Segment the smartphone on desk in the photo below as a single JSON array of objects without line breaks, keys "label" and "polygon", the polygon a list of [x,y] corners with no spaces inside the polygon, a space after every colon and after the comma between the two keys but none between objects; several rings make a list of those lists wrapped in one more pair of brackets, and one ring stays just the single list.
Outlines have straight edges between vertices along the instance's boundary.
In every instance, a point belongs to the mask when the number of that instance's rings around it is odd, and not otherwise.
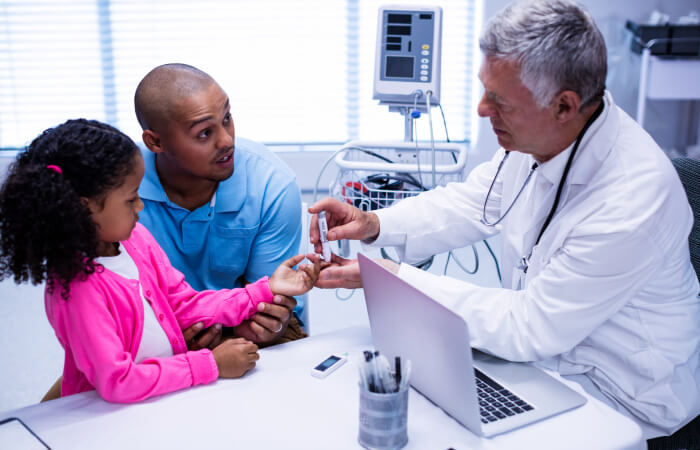
[{"label": "smartphone on desk", "polygon": [[12,417],[0,421],[0,448],[7,448],[33,450],[42,450],[51,448],[32,430],[17,417]]}]

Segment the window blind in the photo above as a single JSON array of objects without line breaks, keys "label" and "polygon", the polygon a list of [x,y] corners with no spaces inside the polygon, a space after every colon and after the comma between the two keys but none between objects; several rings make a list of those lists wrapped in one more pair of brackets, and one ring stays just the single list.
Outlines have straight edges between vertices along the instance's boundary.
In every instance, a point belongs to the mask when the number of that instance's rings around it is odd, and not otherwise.
[{"label": "window blind", "polygon": [[[182,0],[76,0],[64,1],[0,0],[0,148],[21,148],[43,130],[71,118],[83,117],[110,122],[139,142],[141,132],[133,112],[133,94],[138,83],[147,72],[161,63],[176,62],[191,64],[211,74],[229,95],[237,135],[268,143],[303,143],[342,142],[352,139],[403,139],[403,118],[371,100],[378,7],[384,3],[377,0],[307,0],[299,3],[286,0],[201,0],[197,2]],[[474,0],[446,0],[439,3],[443,8],[442,99],[452,140],[468,138],[470,131]],[[437,138],[442,138],[440,120],[434,120]],[[428,4],[432,2],[405,0],[401,4]],[[428,138],[419,128],[418,139]]]}]

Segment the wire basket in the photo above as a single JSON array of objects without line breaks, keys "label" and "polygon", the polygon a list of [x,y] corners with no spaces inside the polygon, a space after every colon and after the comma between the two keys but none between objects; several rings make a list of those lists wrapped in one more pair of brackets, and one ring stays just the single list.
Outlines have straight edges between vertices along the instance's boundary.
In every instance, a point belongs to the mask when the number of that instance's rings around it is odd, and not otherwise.
[{"label": "wire basket", "polygon": [[343,150],[336,156],[335,161],[340,170],[331,188],[331,195],[364,211],[369,211],[387,207],[399,200],[450,182],[463,180],[467,153],[467,145],[460,143],[436,143],[434,149],[427,143],[403,142],[363,142],[355,141],[346,144]]}]

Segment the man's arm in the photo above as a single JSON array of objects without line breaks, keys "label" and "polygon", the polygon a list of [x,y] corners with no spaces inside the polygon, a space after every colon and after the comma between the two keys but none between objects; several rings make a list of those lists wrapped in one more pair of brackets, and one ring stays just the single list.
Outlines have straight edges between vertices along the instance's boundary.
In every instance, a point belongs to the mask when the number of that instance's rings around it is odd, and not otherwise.
[{"label": "man's arm", "polygon": [[276,192],[268,192],[265,196],[263,210],[259,230],[253,242],[245,275],[246,280],[256,280],[264,276],[270,276],[282,262],[300,253],[299,249],[301,240],[301,194],[295,179]]},{"label": "man's arm", "polygon": [[[263,276],[272,274],[282,262],[299,253],[301,237],[301,196],[296,180],[292,181],[278,191],[266,193],[264,201],[269,203],[264,205],[259,232],[253,242],[244,278],[248,280],[255,280]],[[244,321],[234,329],[234,335],[243,337],[263,346],[277,342],[284,334],[292,317],[292,312],[297,306],[297,300],[291,297],[275,296],[273,304],[267,304],[249,320]]]}]

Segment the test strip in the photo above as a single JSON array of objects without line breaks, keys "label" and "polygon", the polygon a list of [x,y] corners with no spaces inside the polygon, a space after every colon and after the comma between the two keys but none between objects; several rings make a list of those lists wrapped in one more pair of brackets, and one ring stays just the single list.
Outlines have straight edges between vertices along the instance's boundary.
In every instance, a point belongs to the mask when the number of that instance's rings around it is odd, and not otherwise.
[{"label": "test strip", "polygon": [[323,259],[329,263],[331,260],[331,254],[330,245],[327,238],[328,226],[327,227],[326,215],[325,211],[320,211],[318,215],[318,220],[320,236],[320,242],[321,240]]}]

